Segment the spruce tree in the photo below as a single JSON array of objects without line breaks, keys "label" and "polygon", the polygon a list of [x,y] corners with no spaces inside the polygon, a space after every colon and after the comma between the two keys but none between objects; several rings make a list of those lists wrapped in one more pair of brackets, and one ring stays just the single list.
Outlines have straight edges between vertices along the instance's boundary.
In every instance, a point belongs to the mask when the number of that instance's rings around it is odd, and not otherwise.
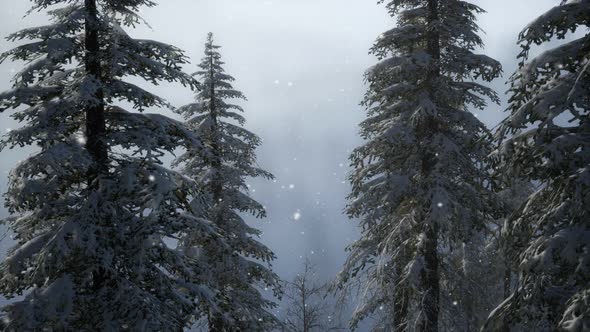
[{"label": "spruce tree", "polygon": [[[9,298],[22,294],[24,298],[4,306],[6,331],[159,331],[182,330],[188,317],[194,310],[193,298],[204,290],[185,281],[193,278],[189,260],[182,252],[170,247],[166,240],[188,230],[203,241],[216,241],[217,235],[214,225],[196,217],[202,207],[198,204],[189,205],[189,199],[198,202],[201,195],[197,183],[163,166],[159,158],[181,146],[193,152],[201,148],[200,140],[181,123],[162,115],[142,112],[149,108],[168,107],[168,103],[156,95],[125,81],[126,77],[137,77],[155,85],[161,81],[177,82],[194,88],[197,82],[180,70],[186,59],[181,50],[160,42],[131,38],[123,29],[141,23],[138,13],[141,6],[155,6],[148,0],[34,0],[32,11],[45,11],[52,21],[48,25],[22,30],[7,37],[12,41],[23,41],[22,45],[2,54],[1,60],[21,60],[28,63],[14,78],[12,90],[0,94],[0,111],[11,111],[13,117],[24,124],[2,139],[1,149],[35,145],[38,151],[16,166],[10,175],[6,204],[13,216],[8,222],[17,243],[0,266],[0,292]],[[140,113],[118,107],[122,100]]]},{"label": "spruce tree", "polygon": [[202,80],[202,90],[196,95],[196,102],[177,109],[186,119],[186,125],[203,140],[204,149],[194,154],[192,150],[177,159],[176,164],[181,166],[182,173],[200,184],[206,190],[207,216],[220,230],[226,241],[224,247],[213,243],[202,243],[197,236],[190,232],[180,240],[180,248],[190,256],[202,270],[198,276],[197,283],[205,285],[212,291],[211,295],[199,299],[206,314],[210,331],[268,331],[277,326],[277,319],[269,310],[277,305],[260,292],[261,288],[273,290],[275,296],[280,294],[279,277],[269,269],[271,261],[275,259],[274,253],[256,239],[262,232],[246,224],[245,215],[262,218],[267,214],[262,205],[250,197],[246,179],[258,177],[272,179],[273,175],[257,167],[255,150],[261,143],[260,138],[243,127],[245,123],[242,107],[227,100],[232,99],[245,99],[244,95],[232,87],[233,77],[225,73],[218,46],[214,44],[211,32],[205,45],[205,56],[199,65],[200,70],[194,74]]},{"label": "spruce tree", "polygon": [[[518,57],[521,61],[519,69],[511,78],[509,115],[501,124],[496,136],[501,143],[497,152],[504,174],[508,177],[524,176],[534,180],[539,186],[520,209],[508,220],[505,235],[520,276],[516,289],[492,314],[485,330],[494,331],[501,329],[512,331],[585,331],[590,329],[590,96],[590,34],[588,30],[590,22],[590,0],[569,0],[555,6],[529,24],[518,36],[522,50]],[[546,46],[551,41],[569,39],[551,47],[534,57],[530,57],[531,49],[536,45]],[[582,36],[571,36],[577,30],[583,30]]]},{"label": "spruce tree", "polygon": [[497,207],[490,186],[488,156],[491,146],[487,128],[468,110],[486,108],[486,98],[498,102],[495,92],[474,80],[491,81],[501,73],[500,63],[486,56],[473,52],[483,45],[475,19],[482,9],[466,1],[450,0],[391,0],[386,3],[390,15],[397,17],[398,26],[380,35],[371,51],[381,61],[367,72],[368,91],[362,104],[367,108],[368,117],[361,125],[361,135],[367,141],[354,151],[350,157],[354,170],[350,177],[352,192],[349,197],[348,216],[360,219],[361,238],[349,247],[350,254],[336,285],[343,288],[360,283],[363,298],[351,321],[353,329],[363,319],[376,312],[387,312],[388,321],[381,325],[390,330],[437,331],[439,326],[441,271],[446,252],[467,242],[493,218]]},{"label": "spruce tree", "polygon": [[473,234],[468,242],[450,251],[445,255],[444,268],[442,272],[440,331],[479,331],[484,325],[491,311],[505,299],[513,286],[513,273],[514,269],[506,252],[507,246],[502,235],[506,218],[514,212],[526,199],[532,191],[530,182],[510,179],[510,183],[503,183],[497,179],[496,184],[497,194],[501,207],[498,220],[490,220],[485,229],[478,233]]}]

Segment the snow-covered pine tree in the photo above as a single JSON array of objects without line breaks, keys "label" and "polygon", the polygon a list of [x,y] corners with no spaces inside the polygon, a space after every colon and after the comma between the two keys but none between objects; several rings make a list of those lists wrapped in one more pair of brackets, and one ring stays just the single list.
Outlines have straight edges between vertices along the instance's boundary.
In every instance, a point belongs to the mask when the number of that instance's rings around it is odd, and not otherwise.
[{"label": "snow-covered pine tree", "polygon": [[14,78],[12,90],[0,94],[0,111],[13,111],[12,116],[23,123],[22,128],[11,131],[2,141],[1,149],[35,145],[39,151],[23,161],[11,172],[6,205],[15,217],[8,222],[17,243],[0,266],[0,291],[8,298],[22,294],[25,298],[4,306],[6,331],[159,331],[182,330],[188,317],[194,310],[193,298],[206,290],[184,281],[192,279],[191,270],[183,253],[167,246],[165,239],[174,237],[181,231],[191,231],[196,240],[213,241],[217,239],[214,225],[199,218],[199,204],[189,205],[189,198],[196,202],[200,196],[197,183],[164,167],[158,158],[182,145],[191,151],[200,149],[201,141],[181,123],[162,115],[127,111],[115,105],[121,100],[140,112],[148,108],[169,106],[166,101],[137,86],[124,81],[126,76],[134,76],[155,84],[160,81],[175,81],[194,88],[197,82],[179,68],[187,60],[179,49],[156,41],[133,39],[122,28],[140,23],[139,7],[156,5],[150,0],[34,0],[32,11],[47,11],[51,21],[49,25],[26,29],[10,35],[8,39],[25,43],[1,55],[1,60],[21,60],[28,63]]},{"label": "snow-covered pine tree", "polygon": [[[590,0],[569,0],[557,5],[529,24],[518,36],[523,51],[518,56],[521,61],[519,70],[511,77],[509,116],[500,126],[496,136],[501,143],[498,152],[506,177],[526,176],[540,185],[508,222],[505,232],[519,267],[518,289],[492,313],[486,331],[496,331],[502,328],[512,331],[586,331],[590,329],[590,71]],[[572,36],[571,40],[549,49],[532,58],[528,56],[532,47]],[[585,29],[585,35],[574,37],[570,34],[580,29]]]},{"label": "snow-covered pine tree", "polygon": [[190,232],[179,242],[180,248],[193,258],[198,266],[204,266],[196,282],[207,286],[214,292],[213,296],[199,299],[208,318],[210,331],[267,331],[277,326],[277,319],[269,310],[277,305],[260,293],[261,288],[274,290],[274,295],[280,295],[280,278],[270,270],[270,263],[275,257],[274,253],[255,238],[262,233],[247,224],[243,218],[243,213],[258,218],[266,217],[266,211],[262,205],[249,196],[246,178],[260,177],[272,179],[273,175],[259,168],[256,164],[255,150],[261,143],[259,137],[244,128],[245,120],[242,107],[228,102],[228,99],[245,99],[244,94],[232,88],[233,77],[225,73],[218,46],[214,44],[211,32],[205,45],[205,56],[199,65],[200,70],[194,74],[202,80],[202,90],[196,95],[196,102],[179,108],[178,112],[185,117],[187,126],[203,140],[204,151],[196,153],[189,151],[174,162],[181,166],[182,174],[193,179],[206,189],[208,206],[208,217],[222,232],[227,239],[227,246],[221,247],[214,243],[204,244]]},{"label": "snow-covered pine tree", "polygon": [[489,222],[486,228],[479,233],[474,233],[468,242],[446,254],[442,272],[440,331],[479,331],[486,321],[491,311],[506,299],[513,286],[513,269],[507,256],[504,240],[502,236],[503,226],[508,216],[518,209],[532,192],[532,185],[527,181],[511,179],[506,183],[497,180],[497,187],[501,188],[497,195],[503,207],[500,219]]},{"label": "snow-covered pine tree", "polygon": [[371,51],[382,61],[367,71],[366,77],[369,87],[363,103],[368,109],[368,117],[361,125],[361,135],[367,142],[352,153],[351,160],[354,170],[350,177],[352,188],[348,213],[351,218],[360,218],[361,238],[349,247],[350,254],[336,285],[342,288],[361,282],[363,300],[350,322],[353,328],[363,319],[377,311],[387,310],[390,321],[383,325],[388,330],[405,330],[434,331],[438,330],[440,276],[439,269],[443,253],[468,241],[475,230],[482,230],[495,211],[486,160],[491,147],[487,129],[468,108],[483,109],[486,105],[485,96],[497,103],[498,98],[492,90],[473,80],[491,81],[501,73],[500,63],[473,51],[482,46],[475,15],[484,12],[481,8],[465,1],[451,0],[390,0],[386,3],[390,14],[397,17],[398,27],[381,34]]},{"label": "snow-covered pine tree", "polygon": [[491,310],[503,301],[503,285],[502,281],[504,273],[501,257],[498,253],[495,237],[487,230],[472,235],[469,241],[445,254],[444,261],[441,265],[441,284],[439,330],[451,332],[458,331],[479,331],[485,322]]}]

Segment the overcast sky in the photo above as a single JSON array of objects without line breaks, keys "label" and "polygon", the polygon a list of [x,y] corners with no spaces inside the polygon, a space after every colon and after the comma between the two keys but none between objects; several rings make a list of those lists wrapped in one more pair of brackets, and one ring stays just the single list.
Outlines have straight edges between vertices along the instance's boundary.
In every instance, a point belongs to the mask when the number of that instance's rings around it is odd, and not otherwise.
[{"label": "overcast sky", "polygon": [[[358,105],[364,92],[363,71],[376,60],[367,53],[376,36],[395,25],[386,10],[374,0],[156,0],[161,5],[141,12],[152,28],[143,27],[129,33],[133,36],[152,39],[180,46],[196,63],[202,56],[206,32],[214,32],[217,43],[221,45],[227,71],[238,79],[234,85],[250,99],[244,105],[249,128],[263,138],[264,143],[259,152],[259,164],[276,175],[276,182],[252,181],[253,195],[267,206],[269,214],[268,220],[252,223],[264,231],[263,241],[273,249],[279,258],[273,265],[281,277],[289,279],[296,273],[304,257],[308,256],[319,266],[322,277],[329,278],[337,272],[345,257],[344,247],[356,238],[355,224],[342,215],[349,188],[344,181],[348,168],[347,160],[350,150],[359,144],[357,125],[363,117],[363,110]],[[560,2],[556,0],[474,0],[488,12],[478,21],[486,33],[483,37],[487,46],[484,52],[502,62],[506,74],[492,84],[503,97],[506,88],[505,82],[516,66],[516,39],[519,32],[530,20]],[[4,36],[19,29],[46,23],[43,16],[38,14],[22,18],[31,2],[23,0],[0,0],[0,35]],[[178,85],[167,84],[149,88],[179,106],[192,100],[192,93]],[[24,158],[31,150],[0,152],[0,192],[5,192],[7,173],[19,159]],[[492,105],[484,112],[478,112],[479,117],[491,127],[503,117],[504,106]],[[0,90],[9,89],[11,76],[21,65],[8,62],[0,65]],[[17,127],[6,114],[0,114],[0,130]],[[0,51],[5,51],[14,45],[1,40]],[[0,207],[0,217],[6,216],[6,210]],[[192,65],[185,68],[190,72],[195,71]]]}]

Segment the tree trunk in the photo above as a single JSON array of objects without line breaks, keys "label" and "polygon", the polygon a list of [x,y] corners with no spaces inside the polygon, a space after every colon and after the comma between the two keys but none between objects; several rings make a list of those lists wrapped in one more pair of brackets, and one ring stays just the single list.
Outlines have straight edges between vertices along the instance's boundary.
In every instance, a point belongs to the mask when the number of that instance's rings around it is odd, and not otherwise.
[{"label": "tree trunk", "polygon": [[[94,168],[89,176],[89,182],[93,182],[96,176],[107,169],[107,162],[108,156],[107,147],[104,141],[106,130],[104,95],[102,87],[98,86],[94,96],[95,100],[87,104],[85,108],[86,122],[86,148],[94,160]],[[96,0],[85,0],[85,6],[87,14],[85,21],[85,67],[86,75],[98,84],[102,84],[102,74],[100,56],[99,25]]]},{"label": "tree trunk", "polygon": [[425,225],[426,230],[423,233],[423,242],[420,249],[420,253],[424,259],[424,267],[421,275],[423,291],[421,307],[422,307],[422,316],[420,319],[418,331],[423,332],[438,332],[439,300],[439,273],[438,244],[438,226],[435,224]]},{"label": "tree trunk", "polygon": [[[219,134],[219,129],[218,116],[214,100],[215,96],[214,71],[214,61],[212,53],[210,56],[210,69],[209,73],[210,79],[210,97],[211,99],[209,109],[213,124],[212,127],[212,140],[211,145],[213,157],[212,167],[216,173],[215,177],[213,180],[213,196],[215,205],[221,205],[223,196],[223,179],[220,174],[222,166],[222,157],[221,144]],[[218,219],[220,216],[216,216]]]},{"label": "tree trunk", "polygon": [[[108,154],[107,147],[103,139],[106,131],[105,114],[104,93],[100,84],[102,84],[100,53],[99,28],[98,16],[96,0],[85,0],[86,17],[85,20],[85,70],[87,77],[95,81],[98,87],[94,95],[94,100],[85,105],[86,129],[86,145],[85,147],[93,159],[93,164],[87,175],[87,181],[90,188],[98,188],[99,185],[97,179],[100,174],[108,171]],[[93,291],[98,291],[103,287],[108,277],[108,272],[100,265],[92,274]]]},{"label": "tree trunk", "polygon": [[[211,53],[209,56],[210,68],[209,72],[210,86],[208,87],[210,90],[210,95],[209,112],[213,122],[212,129],[211,146],[213,158],[211,166],[216,173],[215,177],[212,180],[212,184],[213,206],[215,214],[212,221],[216,224],[221,224],[221,218],[223,218],[221,208],[223,196],[223,180],[220,174],[222,165],[222,160],[220,142],[218,130],[218,122],[216,110],[216,106],[214,100],[215,96],[214,69],[213,49],[211,49]],[[218,314],[209,314],[209,332],[221,332],[225,331],[225,326],[223,318]]]},{"label": "tree trunk", "polygon": [[307,309],[307,298],[306,279],[308,271],[306,265],[305,269],[305,273],[302,280],[301,289],[302,302],[303,326],[303,332],[309,332],[308,312]]},{"label": "tree trunk", "polygon": [[511,283],[512,273],[508,259],[506,254],[505,252],[503,253],[504,259],[504,270],[503,291],[503,297],[505,301],[511,294]]},{"label": "tree trunk", "polygon": [[[503,252],[504,258],[504,280],[503,299],[506,300],[511,294],[512,272],[508,260],[506,252]],[[503,321],[501,332],[510,332],[510,325],[508,321],[508,318],[505,314]]]},{"label": "tree trunk", "polygon": [[[422,233],[423,239],[419,251],[424,260],[424,266],[421,276],[423,296],[421,305],[422,309],[422,314],[418,326],[419,332],[438,332],[438,327],[440,282],[439,269],[438,244],[438,232],[439,226],[437,220],[432,220],[425,225]],[[439,59],[440,61],[440,36],[438,32],[439,10],[439,0],[428,0],[427,5],[428,10],[426,40],[427,38],[427,53],[430,55],[433,62],[430,66],[427,82],[429,91],[429,96],[434,104],[437,104],[436,88],[440,74]],[[438,161],[435,152],[427,149],[422,156],[422,175],[428,183],[432,171],[435,167]],[[429,119],[424,125],[422,134],[426,136],[426,140],[440,129],[435,119]]]}]

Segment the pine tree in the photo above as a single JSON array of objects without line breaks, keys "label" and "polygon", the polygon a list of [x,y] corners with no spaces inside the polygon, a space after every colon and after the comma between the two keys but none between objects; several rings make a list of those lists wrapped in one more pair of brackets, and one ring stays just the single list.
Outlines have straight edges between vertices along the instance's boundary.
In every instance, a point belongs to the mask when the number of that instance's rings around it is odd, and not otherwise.
[{"label": "pine tree", "polygon": [[479,331],[484,325],[491,311],[505,299],[513,286],[513,273],[514,269],[507,256],[504,240],[502,236],[503,228],[507,216],[514,212],[526,199],[532,191],[530,182],[510,179],[510,183],[503,184],[498,180],[496,184],[498,191],[497,195],[500,200],[502,209],[498,220],[490,221],[485,229],[472,235],[469,241],[449,252],[445,256],[444,268],[442,272],[440,330],[445,331]]},{"label": "pine tree", "polygon": [[444,253],[469,241],[472,235],[483,229],[494,214],[497,207],[490,186],[490,169],[486,159],[491,147],[487,129],[468,109],[485,109],[487,96],[496,103],[499,99],[492,90],[473,80],[491,81],[501,73],[499,62],[473,51],[483,45],[475,19],[482,9],[465,1],[451,0],[392,0],[386,4],[390,14],[397,17],[398,26],[380,35],[371,51],[381,61],[367,71],[366,78],[369,88],[362,105],[367,107],[368,117],[361,125],[361,135],[367,142],[352,153],[351,160],[354,170],[350,177],[352,191],[347,212],[351,218],[360,218],[361,238],[349,247],[350,255],[338,279],[338,286],[345,287],[361,283],[363,299],[351,322],[353,328],[363,319],[378,311],[388,311],[390,330],[437,331],[439,316],[440,269],[444,262]]},{"label": "pine tree", "polygon": [[262,177],[270,180],[274,176],[256,166],[255,150],[261,143],[259,137],[244,128],[245,120],[242,107],[228,102],[227,99],[245,99],[244,95],[232,87],[233,77],[225,73],[218,46],[214,44],[211,32],[205,46],[205,56],[199,65],[200,71],[194,74],[201,78],[203,87],[196,97],[196,102],[182,107],[178,110],[187,120],[186,125],[203,140],[205,149],[197,153],[188,152],[176,160],[176,165],[182,165],[182,172],[205,188],[208,207],[207,216],[221,231],[227,242],[223,247],[212,244],[203,244],[190,232],[180,242],[180,247],[194,259],[199,266],[207,266],[198,277],[198,283],[207,285],[215,294],[201,300],[208,317],[210,331],[268,331],[277,325],[277,319],[268,310],[277,305],[262,295],[258,288],[272,289],[275,296],[280,294],[279,278],[268,267],[275,256],[271,250],[255,239],[262,233],[247,224],[242,216],[248,214],[260,219],[267,215],[262,205],[249,196],[246,178]]},{"label": "pine tree", "polygon": [[441,270],[441,287],[439,329],[443,331],[478,331],[485,321],[490,311],[503,300],[502,285],[503,271],[498,263],[497,248],[490,233],[486,230],[472,235],[469,241],[447,253],[444,258]]},{"label": "pine tree", "polygon": [[[589,117],[590,105],[590,35],[587,30],[590,22],[590,0],[571,0],[562,2],[529,24],[518,36],[522,51],[518,57],[521,61],[519,70],[511,77],[509,116],[501,124],[496,137],[502,143],[497,152],[505,175],[509,177],[526,176],[540,185],[508,222],[505,233],[520,271],[516,291],[492,313],[485,330],[495,331],[501,328],[512,331],[585,331],[590,329],[590,125]],[[585,35],[560,44],[531,58],[530,51],[534,45],[544,45],[556,39],[565,39],[580,28],[586,29]]]},{"label": "pine tree", "polygon": [[200,140],[181,123],[163,115],[128,111],[117,106],[121,100],[139,111],[170,106],[162,98],[123,80],[130,75],[155,84],[161,81],[177,82],[195,88],[197,81],[182,72],[180,66],[187,62],[183,52],[173,46],[150,40],[132,39],[122,28],[140,24],[139,7],[156,5],[150,0],[35,0],[31,11],[46,11],[52,20],[49,25],[26,29],[10,35],[9,40],[25,43],[1,55],[1,60],[21,60],[28,63],[14,78],[12,90],[0,94],[0,111],[12,110],[12,116],[23,123],[22,127],[7,134],[1,145],[2,149],[35,145],[39,151],[17,165],[11,175],[5,203],[14,217],[8,221],[17,243],[0,266],[0,291],[7,297],[25,295],[23,299],[4,306],[7,331],[160,331],[181,330],[194,310],[193,298],[206,290],[186,282],[193,274],[186,256],[165,241],[187,230],[203,241],[217,241],[215,226],[198,217],[200,204],[189,205],[189,198],[197,203],[201,195],[197,183],[164,167],[158,158],[182,146],[194,152],[201,148]]}]

